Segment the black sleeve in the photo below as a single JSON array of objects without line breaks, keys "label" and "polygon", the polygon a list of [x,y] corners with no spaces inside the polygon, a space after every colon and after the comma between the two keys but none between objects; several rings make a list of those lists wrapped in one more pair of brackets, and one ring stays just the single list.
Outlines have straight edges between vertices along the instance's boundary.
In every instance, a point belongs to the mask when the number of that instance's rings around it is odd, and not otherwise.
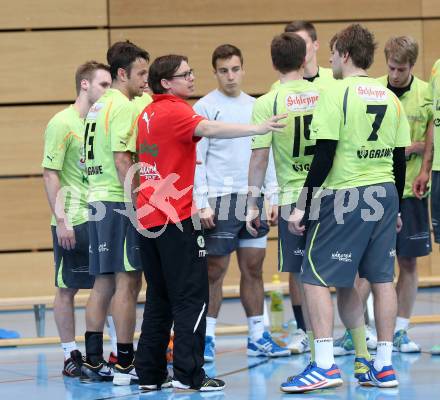
[{"label": "black sleeve", "polygon": [[301,194],[300,197],[303,200],[306,195],[306,201],[298,201],[296,206],[300,209],[308,210],[311,204],[314,188],[320,188],[327,177],[332,167],[338,141],[334,140],[323,139],[321,140],[317,140],[316,144],[314,157]]},{"label": "black sleeve", "polygon": [[399,211],[400,209],[400,205],[403,195],[405,183],[406,171],[406,166],[405,147],[396,147],[393,152],[393,168],[395,183],[399,197]]}]

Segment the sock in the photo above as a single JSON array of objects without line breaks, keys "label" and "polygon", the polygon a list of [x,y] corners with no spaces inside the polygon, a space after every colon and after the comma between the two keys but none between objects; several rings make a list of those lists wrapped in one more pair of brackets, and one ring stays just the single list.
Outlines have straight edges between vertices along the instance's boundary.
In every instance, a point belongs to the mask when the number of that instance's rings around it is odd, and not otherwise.
[{"label": "sock", "polygon": [[118,363],[121,367],[126,368],[132,364],[134,359],[134,350],[133,343],[117,343],[117,351]]},{"label": "sock", "polygon": [[309,331],[305,332],[307,333],[309,339],[309,343],[311,355],[311,357],[310,361],[313,362],[315,361],[315,349],[314,336],[313,331]]},{"label": "sock", "polygon": [[95,366],[103,361],[103,332],[85,331],[85,339],[86,359],[89,364]]},{"label": "sock", "polygon": [[371,360],[371,355],[370,355],[367,347],[365,325],[352,329],[349,329],[353,342],[355,350],[356,357],[360,357],[364,358],[368,360]]},{"label": "sock", "polygon": [[392,357],[393,343],[391,342],[386,342],[382,341],[377,343],[377,351],[376,356],[374,362],[374,367],[377,371],[381,371],[384,366],[387,366],[392,365],[391,358]]},{"label": "sock", "polygon": [[335,362],[334,360],[333,345],[333,338],[320,338],[314,340],[315,348],[315,361],[318,367],[325,369],[329,369]]},{"label": "sock", "polygon": [[113,318],[109,315],[107,318],[108,333],[110,337],[111,341],[112,349],[113,354],[116,355],[117,353],[117,338],[115,326]]},{"label": "sock", "polygon": [[263,335],[264,331],[264,318],[263,315],[248,317],[248,326],[249,332],[248,334],[251,339],[251,340],[256,341],[260,339]]},{"label": "sock", "polygon": [[301,305],[292,305],[293,313],[296,321],[297,327],[298,329],[302,329],[305,333],[306,332],[306,328]]},{"label": "sock", "polygon": [[73,342],[61,343],[61,346],[64,352],[64,359],[66,360],[70,358],[70,353],[75,350],[78,350],[78,348],[75,341],[71,341]]},{"label": "sock", "polygon": [[398,317],[396,319],[395,331],[394,331],[395,333],[401,330],[407,331],[409,327],[410,320],[406,318]]},{"label": "sock", "polygon": [[215,342],[215,333],[216,323],[217,319],[212,317],[206,317],[206,336],[211,336]]}]

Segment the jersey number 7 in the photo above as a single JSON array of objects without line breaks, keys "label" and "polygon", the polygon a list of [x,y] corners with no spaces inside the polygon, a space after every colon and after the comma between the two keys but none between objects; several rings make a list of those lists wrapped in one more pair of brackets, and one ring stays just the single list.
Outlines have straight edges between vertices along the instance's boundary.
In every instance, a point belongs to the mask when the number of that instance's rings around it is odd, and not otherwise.
[{"label": "jersey number 7", "polygon": [[387,109],[387,105],[367,105],[366,113],[371,114],[375,114],[376,116],[373,122],[372,127],[372,131],[370,135],[367,140],[370,141],[377,141],[378,137],[377,133],[382,123],[385,114]]}]

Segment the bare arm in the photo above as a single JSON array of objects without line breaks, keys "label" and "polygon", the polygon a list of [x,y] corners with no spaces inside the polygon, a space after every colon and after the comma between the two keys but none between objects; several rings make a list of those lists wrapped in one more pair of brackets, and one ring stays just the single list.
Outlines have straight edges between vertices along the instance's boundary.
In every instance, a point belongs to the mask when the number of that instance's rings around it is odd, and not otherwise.
[{"label": "bare arm", "polygon": [[[115,165],[118,175],[119,180],[122,186],[125,188],[124,184],[128,171],[133,164],[132,153],[128,152],[115,152],[113,153]],[[133,180],[131,183],[130,197],[131,197],[134,206],[136,206],[136,198],[135,194],[133,190],[136,182]]]},{"label": "bare arm", "polygon": [[416,154],[423,155],[425,151],[425,142],[423,141],[417,141],[415,142],[411,142],[413,143],[409,146],[405,148],[405,155],[408,156],[412,154]]},{"label": "bare arm", "polygon": [[64,208],[65,201],[64,196],[61,190],[61,185],[58,171],[46,168],[44,168],[43,175],[44,185],[49,205],[56,221],[56,231],[59,245],[65,249],[70,250],[74,248],[76,243],[74,230],[72,228],[65,213]]},{"label": "bare arm", "polygon": [[274,116],[261,124],[257,125],[253,124],[231,124],[218,121],[202,120],[197,126],[193,135],[204,137],[225,139],[232,138],[249,136],[260,135],[273,131],[279,132],[286,125],[278,122],[278,121],[286,117],[284,113],[283,115]]},{"label": "bare arm", "polygon": [[428,126],[426,133],[425,147],[423,155],[423,160],[421,168],[419,174],[414,181],[412,189],[415,196],[420,199],[426,192],[432,167],[433,155],[434,148],[433,147],[433,121],[431,121]]}]

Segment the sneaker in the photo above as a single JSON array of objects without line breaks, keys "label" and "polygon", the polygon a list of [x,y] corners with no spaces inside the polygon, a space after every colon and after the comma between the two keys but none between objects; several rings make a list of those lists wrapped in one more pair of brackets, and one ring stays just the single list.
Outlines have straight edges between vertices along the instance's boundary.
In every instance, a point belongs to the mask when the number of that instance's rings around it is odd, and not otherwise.
[{"label": "sneaker", "polygon": [[81,369],[80,381],[83,383],[101,382],[108,381],[112,381],[114,372],[112,368],[108,366],[106,362],[103,359],[98,365],[94,366],[84,361],[83,362]]},{"label": "sneaker", "polygon": [[341,356],[355,354],[354,344],[352,338],[351,333],[347,330],[346,329],[343,336],[339,338],[334,341],[334,356]]},{"label": "sneaker", "polygon": [[421,351],[420,347],[413,341],[408,337],[407,331],[403,330],[400,330],[394,333],[393,342],[393,351],[396,351],[404,353],[417,353]]},{"label": "sneaker", "polygon": [[70,353],[70,358],[64,361],[64,367],[62,371],[62,375],[69,377],[79,377],[81,374],[81,367],[83,362],[81,353],[79,350],[75,350]]},{"label": "sneaker", "polygon": [[370,361],[365,358],[361,357],[357,357],[355,358],[354,371],[354,375],[357,380],[365,374],[369,372],[371,364],[371,361]]},{"label": "sneaker", "polygon": [[146,392],[155,391],[163,389],[167,389],[172,387],[172,378],[169,375],[161,385],[159,389],[157,384],[147,385],[148,384],[143,385],[139,385],[139,390],[142,392]]},{"label": "sneaker", "polygon": [[173,362],[173,357],[174,339],[174,335],[171,335],[170,338],[168,346],[166,352],[166,359],[168,364],[172,364]]},{"label": "sneaker", "polygon": [[301,329],[297,329],[297,330],[293,332],[291,339],[287,346],[289,350],[290,350],[292,354],[301,354],[310,351],[310,346],[309,339],[306,333]]},{"label": "sneaker", "polygon": [[377,348],[377,335],[375,331],[375,329],[368,325],[366,325],[366,336],[367,348],[370,350],[376,350]]},{"label": "sneaker", "polygon": [[111,352],[108,359],[108,366],[113,367],[118,363],[118,359],[114,352]]},{"label": "sneaker", "polygon": [[359,384],[363,386],[374,386],[384,388],[389,388],[398,386],[398,383],[395,372],[392,365],[388,366],[384,366],[381,371],[377,371],[374,367],[373,359],[370,363],[370,367],[368,372],[362,375],[362,374],[357,377]]},{"label": "sneaker", "polygon": [[430,351],[432,355],[440,355],[440,345],[436,345],[432,347]]},{"label": "sneaker", "polygon": [[206,336],[205,339],[204,359],[205,362],[213,362],[215,358],[215,342],[213,337],[211,336]]},{"label": "sneaker", "polygon": [[282,383],[280,387],[281,391],[289,393],[301,393],[319,389],[335,387],[342,385],[343,382],[339,368],[334,364],[328,369],[323,369],[318,367],[314,361],[307,366],[303,372],[295,376],[287,378],[287,381]]},{"label": "sneaker", "polygon": [[113,384],[117,386],[127,386],[133,384],[138,384],[139,380],[137,375],[133,364],[129,365],[128,367],[124,368],[117,363],[114,368]]},{"label": "sneaker", "polygon": [[258,341],[254,341],[250,338],[248,338],[247,353],[248,356],[262,356],[277,357],[290,356],[290,350],[287,348],[279,346],[272,338],[269,332],[264,332],[262,337]]},{"label": "sneaker", "polygon": [[172,380],[172,387],[177,389],[190,390],[197,390],[201,392],[207,392],[220,391],[224,389],[226,385],[225,382],[219,379],[213,378],[208,377],[210,376],[205,375],[200,388],[196,389],[193,388],[188,385],[183,384],[179,381],[175,380]]}]

